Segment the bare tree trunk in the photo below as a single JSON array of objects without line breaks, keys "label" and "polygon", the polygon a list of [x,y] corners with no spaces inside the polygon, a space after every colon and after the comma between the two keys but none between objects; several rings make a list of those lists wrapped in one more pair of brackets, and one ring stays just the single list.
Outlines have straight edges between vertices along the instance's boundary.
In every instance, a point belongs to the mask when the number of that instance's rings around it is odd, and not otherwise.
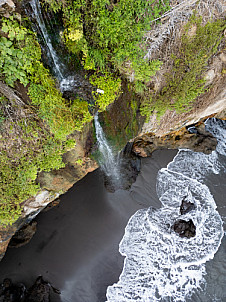
[{"label": "bare tree trunk", "polygon": [[12,102],[15,102],[20,105],[24,105],[24,103],[22,99],[17,95],[16,94],[12,88],[0,81],[0,93],[4,96],[9,100]]}]

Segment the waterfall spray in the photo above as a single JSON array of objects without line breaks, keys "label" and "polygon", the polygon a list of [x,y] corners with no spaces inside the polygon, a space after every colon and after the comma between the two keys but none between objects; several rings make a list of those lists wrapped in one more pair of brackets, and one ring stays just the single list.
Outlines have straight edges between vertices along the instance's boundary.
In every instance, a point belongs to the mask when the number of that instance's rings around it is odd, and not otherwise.
[{"label": "waterfall spray", "polygon": [[98,142],[99,150],[101,154],[100,162],[101,166],[101,167],[107,176],[111,178],[114,183],[117,183],[120,179],[119,165],[117,160],[115,160],[115,157],[111,148],[105,136],[102,128],[99,122],[98,117],[98,113],[94,116],[94,120],[96,132],[96,137]]}]

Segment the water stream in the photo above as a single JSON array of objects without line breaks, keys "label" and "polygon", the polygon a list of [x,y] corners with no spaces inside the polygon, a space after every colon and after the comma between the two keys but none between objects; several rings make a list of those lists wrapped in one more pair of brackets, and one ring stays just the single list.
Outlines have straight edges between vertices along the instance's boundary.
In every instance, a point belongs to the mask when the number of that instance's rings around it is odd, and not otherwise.
[{"label": "water stream", "polygon": [[[54,49],[52,40],[48,32],[46,25],[47,20],[45,20],[43,15],[42,13],[42,9],[39,0],[32,0],[29,2],[32,10],[32,18],[36,21],[36,25],[35,30],[41,35],[42,41],[44,44],[44,48],[49,61],[52,66],[54,75],[55,75],[60,84],[60,88],[61,92],[67,91],[71,91],[74,87],[78,86],[79,84],[74,75],[69,75],[67,71],[67,69],[65,65],[59,57],[55,49]],[[27,10],[28,15],[30,14]]]},{"label": "water stream", "polygon": [[120,174],[119,163],[120,159],[115,157],[113,153],[112,149],[106,138],[98,118],[98,113],[97,113],[94,118],[95,128],[96,132],[96,136],[100,153],[101,153],[100,156],[99,161],[102,169],[107,176],[111,178],[113,183],[116,185],[120,180]]},{"label": "water stream", "polygon": [[31,8],[32,6],[33,13],[38,24],[42,38],[45,43],[47,52],[48,58],[52,61],[53,65],[54,72],[56,76],[60,83],[65,77],[62,71],[64,67],[57,54],[53,47],[51,39],[48,34],[46,26],[42,15],[41,8],[39,0],[31,0],[30,2]]},{"label": "water stream", "polygon": [[[39,0],[31,0],[30,5],[32,9],[32,13],[33,17],[36,21],[38,27],[38,31],[41,33],[42,39],[45,44],[45,49],[49,58],[53,64],[53,69],[54,73],[60,84],[60,88],[62,92],[66,91],[70,91],[75,85],[75,77],[71,76],[67,76],[65,71],[66,67],[61,61],[58,55],[53,46],[51,38],[48,33],[42,13],[41,6]],[[120,177],[118,161],[115,158],[112,149],[107,141],[102,128],[99,122],[97,113],[94,118],[96,133],[96,137],[98,142],[99,150],[101,154],[100,161],[101,166],[106,175],[111,178],[114,184],[115,184],[119,181]]]}]

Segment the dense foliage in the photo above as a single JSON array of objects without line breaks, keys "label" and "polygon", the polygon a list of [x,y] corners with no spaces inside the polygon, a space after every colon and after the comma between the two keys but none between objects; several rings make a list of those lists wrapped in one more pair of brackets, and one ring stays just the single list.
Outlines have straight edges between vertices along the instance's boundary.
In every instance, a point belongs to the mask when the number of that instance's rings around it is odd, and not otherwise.
[{"label": "dense foliage", "polygon": [[[0,207],[0,218],[1,224],[7,224],[12,223],[21,215],[21,203],[31,196],[35,195],[38,191],[39,187],[35,181],[38,172],[42,170],[49,171],[52,169],[58,169],[64,166],[61,157],[64,150],[62,143],[49,134],[49,133],[42,125],[42,129],[35,121],[24,120],[15,120],[15,124],[12,128],[13,134],[13,143],[8,146],[4,145],[1,151],[0,156],[1,169],[0,174],[0,198],[1,202]],[[0,138],[1,146],[6,138],[4,134]]]},{"label": "dense foliage", "polygon": [[[78,99],[67,101],[63,98],[49,72],[42,64],[40,47],[33,32],[28,29],[12,17],[2,20],[1,24],[0,47],[0,66],[1,80],[13,87],[17,81],[25,86],[31,101],[30,108],[32,118],[13,116],[4,115],[4,106],[13,106],[5,100],[1,104],[1,121],[2,127],[0,163],[1,163],[0,218],[2,224],[12,223],[18,218],[21,212],[21,203],[29,197],[37,193],[39,187],[35,182],[38,172],[58,169],[63,166],[61,156],[71,142],[67,140],[68,135],[75,130],[81,130],[84,124],[92,119],[86,102]],[[136,82],[146,82],[160,66],[160,62],[156,61],[150,62],[144,61],[143,57],[145,52],[139,45],[142,41],[144,31],[150,29],[150,21],[168,8],[168,4],[160,1],[124,0],[119,1],[97,0],[88,1],[84,0],[71,1],[46,0],[54,12],[62,10],[65,29],[63,37],[68,50],[82,61],[85,69],[91,71],[89,78],[94,87],[93,95],[98,109],[102,111],[120,95],[121,80],[112,74],[118,70],[127,72],[134,71]],[[10,146],[5,142],[8,130],[8,136],[15,135]]]},{"label": "dense foliage", "polygon": [[[223,32],[225,28],[225,22],[222,20],[218,20],[214,22],[208,22],[204,27],[202,24],[202,18],[194,15],[186,25],[182,37],[181,46],[178,52],[171,55],[174,63],[172,72],[167,77],[167,84],[160,93],[152,97],[147,98],[142,107],[141,113],[149,118],[155,109],[159,117],[164,114],[167,109],[176,110],[178,113],[188,111],[191,107],[196,98],[206,90],[205,83],[206,82],[203,76],[203,72],[208,63],[208,61],[217,50],[217,48],[223,37]],[[193,25],[197,30],[193,36],[189,35],[189,31]]]},{"label": "dense foliage", "polygon": [[[167,77],[167,83],[160,93],[150,96],[146,90],[146,85],[161,66],[161,62],[157,60],[150,61],[143,59],[147,50],[142,44],[145,31],[150,30],[150,21],[158,17],[169,9],[169,0],[66,0],[42,0],[49,5],[54,12],[60,12],[64,22],[64,31],[61,37],[71,55],[75,58],[80,60],[93,87],[93,96],[96,108],[101,112],[118,97],[121,91],[121,82],[119,74],[133,77],[135,91],[144,97],[145,101],[140,112],[148,117],[156,110],[160,116],[168,109],[182,112],[188,109],[199,95],[205,91],[205,81],[202,75],[209,59],[215,52],[221,40],[223,31],[225,27],[222,21],[209,22],[203,27],[202,20],[194,15],[184,28],[180,50],[176,53],[172,53],[173,69]],[[41,171],[48,171],[63,167],[62,154],[74,146],[75,142],[69,135],[76,130],[80,131],[85,123],[91,121],[92,117],[88,109],[88,103],[80,99],[65,100],[58,89],[55,81],[42,63],[41,50],[34,33],[24,26],[24,21],[20,22],[11,17],[1,21],[0,42],[0,80],[13,88],[20,82],[27,92],[29,104],[24,104],[22,108],[17,108],[18,104],[13,104],[0,95],[0,163],[1,167],[0,176],[0,222],[4,225],[11,224],[21,215],[23,201],[36,194],[40,187],[36,182],[37,174]],[[134,95],[121,110],[128,106],[129,118],[132,117],[132,125],[126,127],[122,139],[132,136],[136,128],[138,104]],[[192,37],[188,34],[190,29],[195,24],[196,32]],[[16,112],[23,112],[19,116]]]},{"label": "dense foliage", "polygon": [[68,135],[76,130],[81,130],[84,124],[92,120],[92,117],[88,110],[88,103],[84,101],[77,99],[70,101],[64,99],[56,87],[56,85],[48,70],[44,67],[41,61],[41,50],[34,34],[11,17],[8,19],[3,19],[1,29],[4,34],[0,38],[0,56],[1,54],[0,66],[1,80],[13,87],[16,80],[27,87],[31,102],[29,105],[29,116],[24,112],[23,118],[15,115],[16,102],[13,106],[3,98],[1,100],[1,112],[4,112],[4,108],[10,108],[10,113],[0,117],[2,121],[0,140],[1,147],[0,160],[1,169],[0,174],[0,218],[1,224],[7,224],[12,223],[18,218],[21,213],[21,205],[24,200],[31,196],[36,194],[39,188],[35,181],[38,172],[43,171],[49,171],[52,169],[58,169],[64,166],[62,159],[62,155],[68,148],[72,148],[75,142],[67,139]]},{"label": "dense foliage", "polygon": [[145,32],[150,29],[150,21],[164,13],[169,7],[168,0],[163,1],[123,0],[118,1],[104,0],[94,0],[90,1],[86,0],[69,1],[46,0],[54,11],[61,9],[64,16],[65,31],[64,33],[66,45],[71,52],[76,53],[82,57],[85,69],[89,69],[103,72],[111,70],[119,70],[125,73],[134,72],[136,81],[146,82],[160,67],[160,61],[144,61],[144,55],[146,50],[140,46]]},{"label": "dense foliage", "polygon": [[41,61],[41,50],[34,34],[24,27],[11,17],[10,21],[5,19],[2,25],[2,30],[8,37],[0,37],[1,53],[1,61],[0,70],[6,83],[13,86],[15,81],[18,80],[25,85],[29,84],[28,92],[32,102],[36,107],[41,118],[46,121],[51,131],[57,139],[65,140],[67,135],[76,130],[81,130],[84,123],[91,120],[87,103],[82,101],[77,100],[73,101],[69,104],[62,98],[61,94],[56,87],[55,82],[49,73],[49,72],[43,65]]},{"label": "dense foliage", "polygon": [[99,109],[99,111],[104,111],[109,104],[113,103],[115,99],[116,99],[120,92],[121,83],[120,79],[115,79],[111,74],[107,73],[103,74],[105,75],[98,76],[97,73],[90,77],[90,82],[99,89],[100,92],[93,92],[94,98]]}]

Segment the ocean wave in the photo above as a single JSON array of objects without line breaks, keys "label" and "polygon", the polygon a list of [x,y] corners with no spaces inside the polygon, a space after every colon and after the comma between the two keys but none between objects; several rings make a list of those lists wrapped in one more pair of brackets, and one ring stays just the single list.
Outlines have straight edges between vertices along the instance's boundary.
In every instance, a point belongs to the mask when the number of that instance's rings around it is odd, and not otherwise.
[{"label": "ocean wave", "polygon": [[[167,167],[159,171],[157,179],[157,194],[163,206],[157,210],[150,208],[137,211],[130,219],[125,230],[125,234],[119,246],[120,253],[125,257],[124,266],[118,282],[107,289],[107,302],[113,302],[142,301],[142,302],[169,301],[180,302],[191,296],[195,289],[201,288],[205,281],[204,277],[206,273],[205,262],[213,258],[220,245],[224,233],[221,218],[217,211],[214,199],[204,182],[206,175],[222,173],[226,170],[220,156],[226,155],[225,141],[226,123],[215,119],[209,119],[206,123],[206,127],[218,140],[217,149],[209,155],[193,152],[189,150],[180,150],[173,160]],[[195,238],[182,238],[173,230],[173,226],[178,219],[186,221],[192,220],[196,228]],[[193,206],[192,210],[182,215],[180,209],[183,198]]]}]

